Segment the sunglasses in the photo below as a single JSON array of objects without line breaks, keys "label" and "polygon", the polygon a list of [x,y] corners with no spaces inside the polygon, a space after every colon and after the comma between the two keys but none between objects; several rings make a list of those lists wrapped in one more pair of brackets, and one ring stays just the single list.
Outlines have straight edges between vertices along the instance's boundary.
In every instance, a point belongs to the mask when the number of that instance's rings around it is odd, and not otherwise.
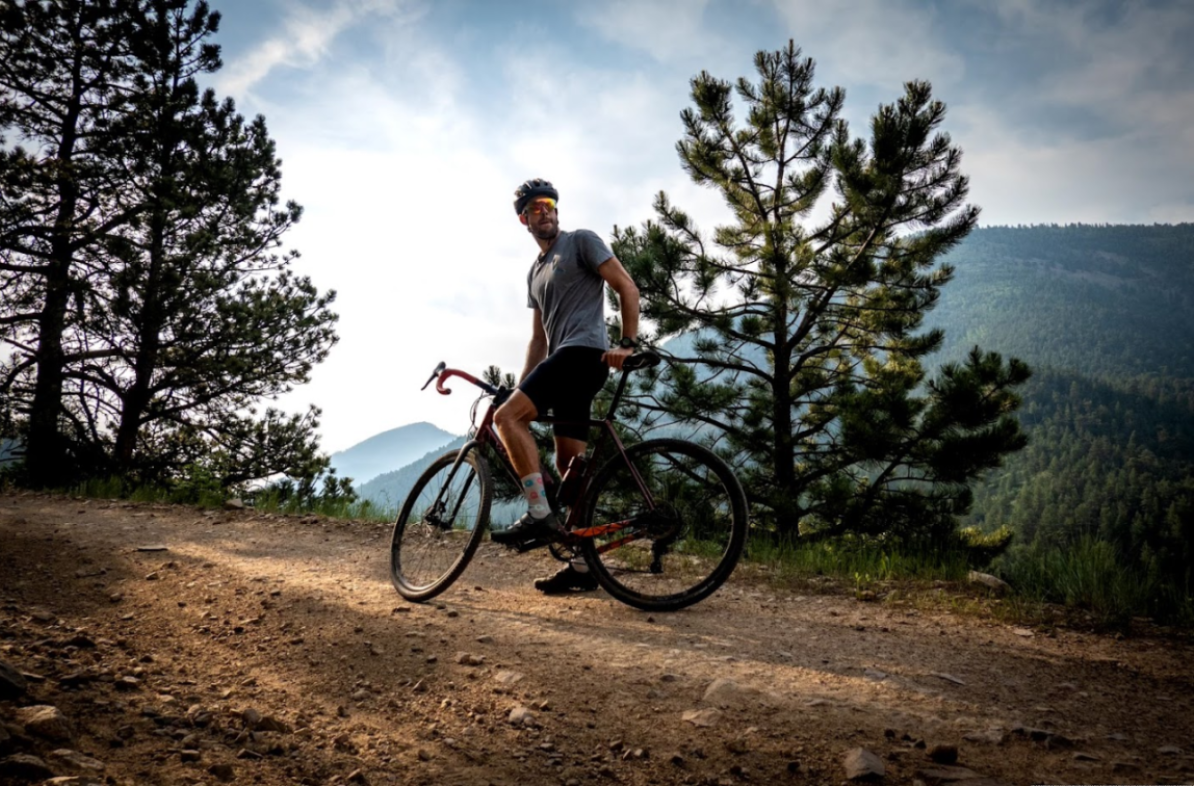
[{"label": "sunglasses", "polygon": [[549,198],[541,198],[533,201],[524,208],[524,214],[531,215],[536,215],[545,214],[556,209],[556,200]]}]

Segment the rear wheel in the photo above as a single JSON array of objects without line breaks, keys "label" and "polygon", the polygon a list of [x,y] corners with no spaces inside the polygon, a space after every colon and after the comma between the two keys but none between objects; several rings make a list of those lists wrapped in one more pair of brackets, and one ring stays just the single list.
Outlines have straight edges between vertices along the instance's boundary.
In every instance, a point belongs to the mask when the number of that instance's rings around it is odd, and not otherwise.
[{"label": "rear wheel", "polygon": [[397,518],[392,533],[390,569],[392,582],[401,596],[412,601],[425,601],[445,591],[462,573],[482,539],[492,500],[492,486],[488,463],[476,447],[471,446],[457,467],[458,450],[441,456],[416,481]]},{"label": "rear wheel", "polygon": [[[626,459],[616,455],[597,473],[582,504],[586,505],[577,534],[593,534],[581,541],[581,552],[600,585],[621,602],[649,611],[673,611],[695,603],[712,594],[730,576],[744,548],[748,525],[745,495],[732,469],[709,449],[683,440],[661,439],[636,444],[627,450]],[[629,466],[636,468],[642,487],[635,478]]]}]

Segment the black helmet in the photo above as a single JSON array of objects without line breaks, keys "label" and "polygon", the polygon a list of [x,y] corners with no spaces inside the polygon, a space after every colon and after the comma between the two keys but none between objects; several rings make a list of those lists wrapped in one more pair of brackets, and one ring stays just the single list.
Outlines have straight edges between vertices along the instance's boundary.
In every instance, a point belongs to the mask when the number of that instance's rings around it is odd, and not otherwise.
[{"label": "black helmet", "polygon": [[536,197],[549,197],[554,200],[559,201],[558,193],[550,181],[539,178],[534,178],[523,183],[515,191],[514,207],[516,214],[521,215],[529,202]]}]

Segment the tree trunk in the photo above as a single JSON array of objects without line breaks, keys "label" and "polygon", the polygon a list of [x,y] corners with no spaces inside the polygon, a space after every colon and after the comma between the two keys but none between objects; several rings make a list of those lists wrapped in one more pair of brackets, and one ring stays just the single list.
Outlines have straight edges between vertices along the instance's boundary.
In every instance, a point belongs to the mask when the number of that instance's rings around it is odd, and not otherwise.
[{"label": "tree trunk", "polygon": [[70,478],[70,471],[67,459],[67,443],[59,429],[65,372],[63,341],[71,292],[74,222],[80,189],[71,166],[82,108],[83,88],[82,80],[83,54],[77,51],[72,66],[72,93],[61,125],[62,133],[56,155],[58,207],[51,245],[51,259],[46,275],[45,301],[38,322],[37,374],[33,399],[31,403],[25,471],[29,482],[36,487],[58,486]]},{"label": "tree trunk", "polygon": [[39,338],[37,356],[37,373],[30,413],[25,460],[25,470],[29,483],[35,487],[58,486],[68,479],[66,441],[59,430],[64,379],[64,354],[62,344],[66,312],[69,301],[68,259],[66,264],[56,261],[51,268],[53,272],[47,277],[46,300],[39,321]]},{"label": "tree trunk", "polygon": [[774,508],[777,532],[782,535],[797,534],[799,527],[799,515],[797,502],[791,497],[796,484],[794,458],[791,382],[791,351],[788,347],[787,323],[788,315],[786,304],[778,302],[775,333],[773,403],[774,445],[774,475],[775,479]]}]

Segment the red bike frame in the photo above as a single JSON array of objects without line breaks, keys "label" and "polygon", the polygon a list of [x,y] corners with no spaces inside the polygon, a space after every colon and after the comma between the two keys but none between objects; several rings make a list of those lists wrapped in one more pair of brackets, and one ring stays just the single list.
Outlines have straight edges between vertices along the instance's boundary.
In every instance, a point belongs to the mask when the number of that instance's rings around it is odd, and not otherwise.
[{"label": "red bike frame", "polygon": [[[436,380],[436,391],[446,396],[453,392],[444,385],[452,377],[459,377],[480,388],[488,395],[494,398],[478,426],[474,421],[475,431],[470,442],[461,448],[453,474],[470,445],[491,445],[504,468],[517,486],[519,479],[506,449],[493,425],[494,412],[512,391],[495,387],[464,371],[447,368],[442,362],[428,381]],[[655,510],[655,501],[642,477],[626,456],[626,449],[613,427],[613,416],[625,388],[629,370],[625,370],[622,376],[605,418],[582,421],[563,420],[550,416],[540,416],[535,422],[547,424],[576,424],[583,423],[591,428],[600,428],[627,466],[646,503],[648,511]],[[579,523],[580,505],[570,506],[566,527],[569,531],[562,542],[568,544],[617,532],[632,526],[633,520],[614,522],[581,529],[573,529]],[[593,448],[592,459],[583,477],[577,499],[583,499],[593,473],[600,465],[598,460],[604,440],[599,436]],[[622,538],[602,545],[597,550],[602,554],[639,538],[637,534],[631,533]],[[545,480],[550,477],[550,473],[544,473]]]}]

